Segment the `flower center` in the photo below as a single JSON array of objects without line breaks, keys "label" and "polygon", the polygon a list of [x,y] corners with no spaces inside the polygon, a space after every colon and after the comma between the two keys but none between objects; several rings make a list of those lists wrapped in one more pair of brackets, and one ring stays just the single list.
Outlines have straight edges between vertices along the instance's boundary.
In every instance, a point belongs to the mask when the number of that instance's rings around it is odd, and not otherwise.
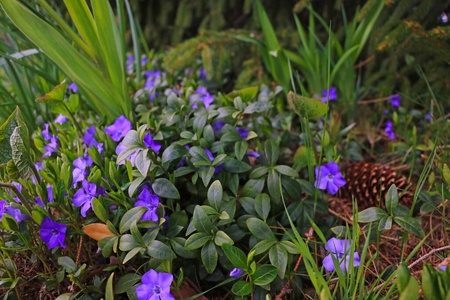
[{"label": "flower center", "polygon": [[156,295],[154,294],[159,295],[161,293],[161,289],[159,285],[155,285],[153,288],[153,294]]},{"label": "flower center", "polygon": [[331,174],[328,175],[329,180],[333,179],[333,175]]},{"label": "flower center", "polygon": [[52,232],[52,235],[57,236],[55,235],[59,235],[59,231],[55,228],[53,228],[51,232]]}]

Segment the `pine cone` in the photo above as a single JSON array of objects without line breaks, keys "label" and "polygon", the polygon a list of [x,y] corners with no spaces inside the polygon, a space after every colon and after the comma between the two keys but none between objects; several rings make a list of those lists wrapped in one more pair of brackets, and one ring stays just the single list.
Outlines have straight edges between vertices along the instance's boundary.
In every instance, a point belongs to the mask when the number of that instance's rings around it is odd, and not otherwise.
[{"label": "pine cone", "polygon": [[[343,171],[343,172],[347,181],[346,185],[340,188],[339,193],[341,199],[351,200],[353,195],[358,204],[358,210],[361,211],[370,207],[378,207],[379,205],[381,194],[381,207],[385,209],[385,197],[388,190],[392,184],[395,184],[399,192],[399,196],[410,183],[405,176],[399,175],[388,166],[382,166],[378,164],[366,163],[357,163],[348,165]],[[413,200],[413,192],[411,186],[406,193],[399,199],[399,204],[411,207]]]}]

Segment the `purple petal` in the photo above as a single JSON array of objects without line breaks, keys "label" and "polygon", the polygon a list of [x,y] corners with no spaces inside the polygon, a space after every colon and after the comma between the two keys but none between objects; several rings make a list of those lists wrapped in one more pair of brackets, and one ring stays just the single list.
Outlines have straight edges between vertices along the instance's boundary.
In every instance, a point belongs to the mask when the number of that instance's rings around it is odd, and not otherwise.
[{"label": "purple petal", "polygon": [[159,273],[158,276],[158,280],[160,288],[164,290],[164,289],[169,288],[169,292],[170,290],[170,286],[172,283],[173,279],[173,275],[168,273]]},{"label": "purple petal", "polygon": [[323,265],[327,271],[331,272],[335,270],[335,268],[332,257],[332,254],[328,254],[323,260]]},{"label": "purple petal", "polygon": [[152,269],[150,270],[142,276],[141,280],[142,282],[143,283],[147,285],[154,286],[159,284],[158,275],[158,273],[154,270]]},{"label": "purple petal", "polygon": [[338,172],[339,166],[336,162],[329,162],[331,163],[327,163],[324,167],[329,170],[329,173],[333,175],[334,175]]},{"label": "purple petal", "polygon": [[153,294],[153,286],[152,286],[145,284],[141,284],[136,290],[136,295],[138,299],[150,299],[150,298]]},{"label": "purple petal", "polygon": [[338,189],[338,186],[332,181],[328,181],[327,186],[327,191],[331,194],[333,195],[337,193]]},{"label": "purple petal", "polygon": [[343,173],[339,172],[333,177],[333,182],[339,187],[341,187],[345,185],[346,184],[346,180],[342,177],[342,174]]},{"label": "purple petal", "polygon": [[86,169],[86,161],[81,157],[80,157],[75,160],[74,159],[73,166],[74,166],[79,169],[84,170]]},{"label": "purple petal", "polygon": [[206,149],[204,149],[208,156],[211,162],[212,161],[214,160],[214,156],[212,154],[210,150]]},{"label": "purple petal", "polygon": [[85,203],[87,200],[88,202],[87,196],[84,191],[83,189],[80,189],[75,193],[73,201],[75,206],[79,207]]}]

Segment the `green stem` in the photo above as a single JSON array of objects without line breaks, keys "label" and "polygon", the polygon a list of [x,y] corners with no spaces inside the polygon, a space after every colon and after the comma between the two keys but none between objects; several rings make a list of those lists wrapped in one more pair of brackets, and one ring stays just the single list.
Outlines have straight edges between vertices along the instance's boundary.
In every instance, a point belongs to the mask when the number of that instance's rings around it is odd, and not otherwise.
[{"label": "green stem", "polygon": [[75,117],[64,102],[62,102],[62,103],[66,110],[70,115],[71,118],[78,130],[81,136],[83,135],[83,132],[79,124],[76,120]]},{"label": "green stem", "polygon": [[37,169],[36,168],[34,164],[30,164],[30,166],[36,180],[37,184],[40,184],[41,182],[40,174],[39,174]]}]

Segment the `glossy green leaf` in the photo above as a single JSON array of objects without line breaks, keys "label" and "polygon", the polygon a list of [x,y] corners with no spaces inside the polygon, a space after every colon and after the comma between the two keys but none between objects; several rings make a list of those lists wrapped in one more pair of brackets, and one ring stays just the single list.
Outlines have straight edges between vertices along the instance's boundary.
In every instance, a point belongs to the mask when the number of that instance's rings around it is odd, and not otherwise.
[{"label": "glossy green leaf", "polygon": [[267,218],[270,212],[270,199],[268,195],[264,193],[263,193],[256,195],[254,202],[255,210],[261,218],[265,221]]},{"label": "glossy green leaf", "polygon": [[134,207],[125,213],[122,218],[119,225],[119,230],[121,234],[129,230],[133,222],[139,220],[142,216],[147,210],[147,208],[145,207]]},{"label": "glossy green leaf", "polygon": [[245,253],[242,250],[235,246],[233,246],[229,244],[222,244],[221,246],[225,254],[230,261],[236,268],[243,269],[243,270],[247,269],[247,261]]},{"label": "glossy green leaf", "polygon": [[253,86],[252,87],[248,87],[243,89],[231,92],[226,96],[234,100],[234,98],[239,97],[241,98],[244,103],[247,103],[255,98],[257,94],[259,86]]},{"label": "glossy green leaf", "polygon": [[176,256],[173,252],[171,248],[165,244],[157,240],[152,240],[149,244],[147,248],[147,253],[151,256],[158,259],[172,259],[176,258]]},{"label": "glossy green leaf", "polygon": [[279,244],[275,244],[277,245],[272,246],[269,251],[269,257],[271,264],[277,267],[278,269],[278,274],[282,280],[284,278],[287,266],[288,258],[288,253],[286,249],[283,245]]},{"label": "glossy green leaf", "polygon": [[195,228],[198,232],[202,232],[207,234],[211,234],[212,228],[212,224],[210,219],[201,206],[197,205],[194,210],[193,217],[193,223]]},{"label": "glossy green leaf", "polygon": [[222,201],[223,193],[223,189],[221,184],[219,180],[215,180],[211,185],[208,190],[207,198],[210,205],[217,210],[219,210]]},{"label": "glossy green leaf", "polygon": [[205,246],[204,245],[201,251],[201,258],[207,272],[210,274],[216,269],[218,259],[218,255],[216,247],[213,241],[209,241]]},{"label": "glossy green leaf", "polygon": [[212,236],[209,234],[202,232],[198,232],[200,233],[195,233],[189,237],[186,241],[185,248],[187,250],[194,250],[199,248],[206,244],[206,243],[212,239]]},{"label": "glossy green leaf", "polygon": [[237,281],[232,287],[232,292],[237,296],[244,296],[249,295],[252,291],[252,285],[250,282],[244,281]]},{"label": "glossy green leaf", "polygon": [[113,280],[114,276],[115,273],[111,273],[107,281],[105,292],[105,300],[114,300],[113,284]]},{"label": "glossy green leaf", "polygon": [[114,292],[117,294],[121,294],[126,292],[135,284],[141,280],[141,276],[135,273],[129,273],[120,277],[116,284],[115,285]]},{"label": "glossy green leaf", "polygon": [[71,274],[75,272],[78,268],[75,263],[70,257],[66,256],[62,256],[58,258],[58,265],[60,265],[67,273]]},{"label": "glossy green leaf", "polygon": [[363,223],[367,223],[372,222],[379,220],[384,217],[387,217],[388,215],[385,211],[380,208],[376,207],[373,207],[366,209],[358,213],[358,221]]},{"label": "glossy green leaf", "polygon": [[174,184],[167,179],[165,178],[159,178],[155,180],[156,181],[152,184],[152,188],[154,192],[154,193],[160,197],[171,199],[180,199],[180,195],[177,189]]},{"label": "glossy green leaf", "polygon": [[394,221],[403,228],[413,234],[422,238],[425,236],[423,229],[420,223],[415,219],[407,215],[398,215],[394,217]]},{"label": "glossy green leaf", "polygon": [[275,166],[277,161],[278,161],[280,151],[279,149],[279,145],[273,140],[267,140],[265,144],[264,153],[270,166]]},{"label": "glossy green leaf", "polygon": [[276,277],[278,273],[278,268],[272,265],[263,265],[259,267],[258,267],[252,277],[253,281],[254,284],[262,286],[271,283]]},{"label": "glossy green leaf", "polygon": [[260,220],[261,219],[253,218],[249,218],[246,223],[247,223],[248,228],[253,235],[259,239],[264,240],[275,240],[275,237],[272,231],[267,224]]},{"label": "glossy green leaf", "polygon": [[387,211],[391,214],[393,214],[398,205],[399,198],[398,196],[398,192],[397,188],[395,184],[394,184],[392,185],[391,185],[386,195],[385,201],[386,203],[386,207]]},{"label": "glossy green leaf", "polygon": [[214,240],[214,241],[217,246],[221,246],[224,244],[234,244],[233,238],[232,240],[224,231],[219,230],[216,234]]}]

